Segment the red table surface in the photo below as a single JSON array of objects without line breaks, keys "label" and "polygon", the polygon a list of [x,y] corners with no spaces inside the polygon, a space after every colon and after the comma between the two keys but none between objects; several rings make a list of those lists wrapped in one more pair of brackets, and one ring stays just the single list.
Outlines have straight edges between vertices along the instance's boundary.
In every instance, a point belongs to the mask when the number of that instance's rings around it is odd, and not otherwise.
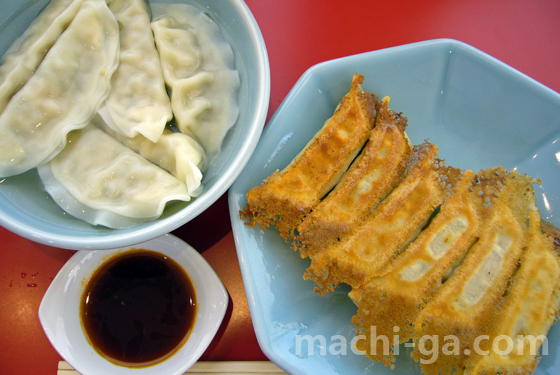
[{"label": "red table surface", "polygon": [[[453,38],[467,43],[495,57],[556,91],[560,93],[560,0],[494,0],[437,0],[431,1],[403,0],[382,1],[266,0],[249,0],[247,3],[262,31],[270,59],[271,79],[271,94],[268,120],[300,76],[314,64],[335,58],[420,41],[439,38]],[[0,375],[20,374],[53,375],[61,358],[50,344],[41,327],[38,318],[39,304],[50,283],[64,263],[74,252],[38,244],[0,228]],[[201,360],[267,360],[259,347],[253,328],[236,254],[227,204],[226,194],[205,212],[173,233],[197,249],[214,268],[224,283],[230,295],[230,307],[218,335]]]}]

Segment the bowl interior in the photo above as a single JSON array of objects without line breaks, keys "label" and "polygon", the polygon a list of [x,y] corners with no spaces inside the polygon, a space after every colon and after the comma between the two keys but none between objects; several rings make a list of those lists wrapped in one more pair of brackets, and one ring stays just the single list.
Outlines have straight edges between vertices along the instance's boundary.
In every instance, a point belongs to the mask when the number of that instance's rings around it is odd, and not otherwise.
[{"label": "bowl interior", "polygon": [[194,326],[188,339],[178,351],[161,363],[149,367],[133,369],[115,365],[101,357],[90,345],[84,335],[79,315],[81,297],[87,283],[93,272],[102,264],[116,254],[126,252],[129,248],[100,251],[79,251],[66,263],[51,284],[44,297],[39,309],[39,318],[47,336],[60,355],[78,371],[84,374],[97,374],[101,373],[109,375],[134,374],[183,374],[203,353],[212,340],[222,321],[228,305],[228,294],[217,275],[197,251],[182,241],[171,235],[165,235],[131,248],[147,249],[160,252],[176,261],[186,271],[194,285],[198,307],[198,311]]},{"label": "bowl interior", "polygon": [[[440,147],[440,155],[449,165],[474,170],[501,165],[506,168],[515,168],[541,180],[543,185],[534,187],[542,217],[558,225],[560,177],[558,166],[560,123],[560,95],[489,56],[465,44],[451,40],[435,40],[333,60],[314,66],[301,77],[267,125],[257,148],[250,161],[229,192],[230,213],[245,286],[258,339],[266,355],[289,373],[356,374],[394,374],[394,370],[351,351],[355,332],[351,319],[358,309],[346,294],[351,290],[345,285],[322,297],[315,293],[313,283],[302,278],[310,263],[308,259],[301,259],[282,239],[275,228],[260,229],[246,226],[239,218],[239,211],[246,206],[246,193],[274,171],[285,167],[332,114],[340,99],[348,92],[353,73],[362,73],[365,77],[363,88],[380,96],[390,96],[392,109],[409,118],[407,133],[415,145],[427,139]],[[548,334],[548,354],[542,359],[535,374],[554,373],[560,369],[560,326],[556,323]],[[410,349],[402,345],[394,368],[401,374],[420,374],[419,366],[409,357]]]},{"label": "bowl interior", "polygon": [[[202,8],[221,26],[224,36],[232,46],[241,83],[239,94],[240,113],[236,123],[226,136],[221,155],[211,163],[203,179],[204,192],[194,200],[169,205],[158,220],[131,228],[116,230],[92,226],[65,213],[53,202],[43,188],[35,168],[21,175],[0,180],[0,225],[18,234],[36,241],[64,248],[77,249],[106,249],[145,241],[171,231],[191,220],[217,200],[231,185],[251,155],[260,136],[266,118],[270,89],[269,67],[264,44],[260,31],[249,10],[243,2],[235,0],[206,3],[202,1],[182,1]],[[4,53],[10,45],[26,28],[48,2],[44,0],[30,1],[22,5],[10,0],[0,11],[0,55]],[[181,2],[181,0],[152,2]]]}]

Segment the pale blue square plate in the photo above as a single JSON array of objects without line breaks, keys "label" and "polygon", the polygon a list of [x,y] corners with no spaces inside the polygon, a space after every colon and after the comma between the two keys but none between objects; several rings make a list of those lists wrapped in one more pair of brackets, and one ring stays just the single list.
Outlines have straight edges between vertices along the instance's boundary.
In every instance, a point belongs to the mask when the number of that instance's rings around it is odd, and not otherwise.
[{"label": "pale blue square plate", "polygon": [[[415,145],[427,139],[440,147],[440,156],[450,165],[475,171],[499,165],[509,169],[515,168],[541,180],[543,185],[534,187],[542,217],[560,227],[560,141],[560,95],[508,66],[472,47],[458,41],[443,39],[412,44],[343,58],[319,64],[311,68],[301,77],[267,125],[255,152],[240,176],[229,190],[229,202],[232,224],[244,283],[257,338],[265,354],[280,367],[292,374],[420,374],[419,366],[408,356],[409,350],[403,347],[393,370],[352,351],[350,344],[355,334],[351,319],[357,309],[348,297],[349,288],[345,286],[323,297],[315,293],[313,283],[301,279],[310,262],[290,249],[273,227],[264,231],[244,225],[238,212],[246,206],[246,192],[276,170],[284,168],[331,115],[339,101],[348,92],[353,74],[360,73],[365,76],[364,89],[375,93],[379,97],[390,96],[392,109],[409,118],[407,133]],[[548,354],[543,357],[535,374],[558,374],[560,370],[560,325],[556,324],[548,334]],[[326,341],[315,340],[310,348],[305,340],[297,340],[305,335],[326,337]],[[347,343],[345,356],[342,343]]]}]

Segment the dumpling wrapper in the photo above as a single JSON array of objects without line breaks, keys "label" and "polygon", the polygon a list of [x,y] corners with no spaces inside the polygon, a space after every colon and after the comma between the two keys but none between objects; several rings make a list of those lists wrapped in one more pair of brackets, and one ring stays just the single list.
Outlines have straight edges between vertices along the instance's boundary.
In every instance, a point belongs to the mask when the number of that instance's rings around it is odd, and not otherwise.
[{"label": "dumpling wrapper", "polygon": [[166,123],[173,118],[170,101],[165,88],[161,66],[150,26],[150,18],[145,0],[107,0],[110,9],[114,14],[121,27],[120,32],[120,39],[119,66],[113,75],[111,91],[99,112],[105,121],[113,130],[129,137],[141,134],[152,142],[156,142],[162,133]]},{"label": "dumpling wrapper", "polygon": [[113,131],[103,120],[98,114],[93,120],[93,124],[127,147],[138,153],[149,161],[158,165],[186,184],[188,193],[193,197],[199,196],[203,189],[202,182],[203,174],[207,167],[208,162],[203,148],[196,140],[186,134],[165,129],[157,142],[153,142],[141,135],[130,138]]},{"label": "dumpling wrapper", "polygon": [[167,203],[171,201],[189,201],[190,197],[185,184],[162,169],[120,143],[92,124],[83,129],[68,134],[68,143],[64,150],[48,163],[38,167],[39,175],[47,191],[58,205],[71,215],[94,225],[101,225],[111,228],[122,228],[157,219],[162,213]]},{"label": "dumpling wrapper", "polygon": [[48,51],[68,26],[79,10],[83,0],[51,0],[39,15],[33,21],[23,34],[13,42],[6,52],[2,59],[2,64],[0,68],[0,113],[2,112],[11,98],[27,81],[39,65]]},{"label": "dumpling wrapper", "polygon": [[152,27],[156,44],[160,57],[165,82],[171,93],[171,104],[179,130],[184,133],[192,135],[202,144],[211,162],[220,152],[223,140],[229,130],[236,122],[239,112],[237,97],[240,84],[238,72],[234,68],[234,59],[231,47],[225,40],[217,24],[201,11],[192,6],[184,4],[152,4],[153,18]]},{"label": "dumpling wrapper", "polygon": [[49,160],[62,150],[66,142],[66,135],[72,130],[85,127],[89,122],[109,93],[111,76],[118,65],[119,31],[117,21],[103,0],[86,0],[83,4],[70,25],[49,51],[40,65],[24,86],[13,97],[0,116],[0,177],[6,177],[22,173]]}]

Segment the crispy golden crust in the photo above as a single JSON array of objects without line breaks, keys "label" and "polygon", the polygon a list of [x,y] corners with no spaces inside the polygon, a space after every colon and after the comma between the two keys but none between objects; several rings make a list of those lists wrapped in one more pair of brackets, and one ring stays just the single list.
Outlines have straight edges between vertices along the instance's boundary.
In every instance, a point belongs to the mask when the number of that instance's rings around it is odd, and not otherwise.
[{"label": "crispy golden crust", "polygon": [[358,74],[353,79],[350,91],[343,99],[332,117],[326,121],[323,127],[287,167],[280,172],[276,172],[267,178],[262,185],[251,189],[247,194],[248,206],[239,215],[251,226],[258,224],[263,228],[271,224],[276,226],[285,239],[292,237],[295,228],[328,191],[332,189],[365,143],[374,124],[376,111],[375,109],[376,99],[374,95],[363,91],[361,87],[364,77]]},{"label": "crispy golden crust", "polygon": [[382,345],[376,346],[376,351],[371,351],[371,327],[376,326],[376,335],[391,337],[395,334],[393,327],[399,327],[399,343],[408,342],[413,336],[414,329],[413,325],[422,309],[440,287],[447,274],[461,259],[476,240],[481,225],[484,197],[473,192],[473,188],[477,181],[474,173],[468,170],[463,172],[463,178],[443,204],[440,211],[428,226],[394,262],[392,271],[382,277],[372,279],[366,284],[351,291],[350,296],[360,307],[352,320],[360,334],[364,334],[366,339],[358,341],[358,349],[365,351],[367,356],[375,360],[389,362],[393,360],[393,341],[389,347],[390,352],[384,354]]},{"label": "crispy golden crust", "polygon": [[385,97],[382,101],[375,127],[371,130],[368,142],[361,153],[343,176],[340,181],[324,200],[319,203],[298,227],[298,235],[294,244],[301,252],[302,257],[314,255],[331,245],[351,231],[358,223],[371,215],[377,206],[400,181],[409,160],[411,149],[410,143],[405,133],[407,119],[389,109],[389,98]]},{"label": "crispy golden crust", "polygon": [[[474,344],[477,337],[490,334],[497,324],[498,308],[511,276],[518,266],[526,241],[526,227],[529,211],[528,207],[533,207],[534,198],[531,194],[533,180],[513,172],[505,176],[505,183],[498,199],[489,200],[487,212],[478,241],[469,251],[463,263],[420,313],[415,325],[416,340],[420,341],[422,337],[434,335],[440,339],[437,350],[442,353],[435,362],[422,364],[422,371],[426,374],[453,374],[465,367],[471,353],[474,353]],[[446,344],[443,338],[451,333],[457,337],[459,349],[455,352],[445,353],[442,347]],[[479,346],[483,350],[487,350],[485,341]],[[512,200],[518,200],[517,204],[511,205]]]},{"label": "crispy golden crust", "polygon": [[316,291],[322,294],[333,289],[339,282],[345,282],[353,287],[357,287],[373,277],[381,276],[390,271],[392,262],[400,252],[415,238],[425,225],[434,211],[443,201],[449,186],[461,175],[458,170],[444,166],[443,162],[436,158],[438,150],[436,146],[427,142],[414,148],[412,155],[412,166],[404,179],[381,204],[375,212],[350,234],[312,259],[312,263],[304,277],[313,279],[317,286]]},{"label": "crispy golden crust", "polygon": [[[487,375],[496,373],[514,375],[532,374],[538,364],[539,358],[537,354],[545,336],[556,319],[560,305],[560,262],[553,239],[541,233],[539,213],[535,210],[530,220],[530,231],[528,235],[528,245],[519,268],[513,279],[501,306],[497,328],[489,336],[488,341],[492,342],[498,337],[503,335],[510,338],[513,345],[508,353],[499,353],[492,349],[486,355],[474,355],[469,358],[465,375]],[[503,347],[497,347],[501,350],[508,349]]]}]

